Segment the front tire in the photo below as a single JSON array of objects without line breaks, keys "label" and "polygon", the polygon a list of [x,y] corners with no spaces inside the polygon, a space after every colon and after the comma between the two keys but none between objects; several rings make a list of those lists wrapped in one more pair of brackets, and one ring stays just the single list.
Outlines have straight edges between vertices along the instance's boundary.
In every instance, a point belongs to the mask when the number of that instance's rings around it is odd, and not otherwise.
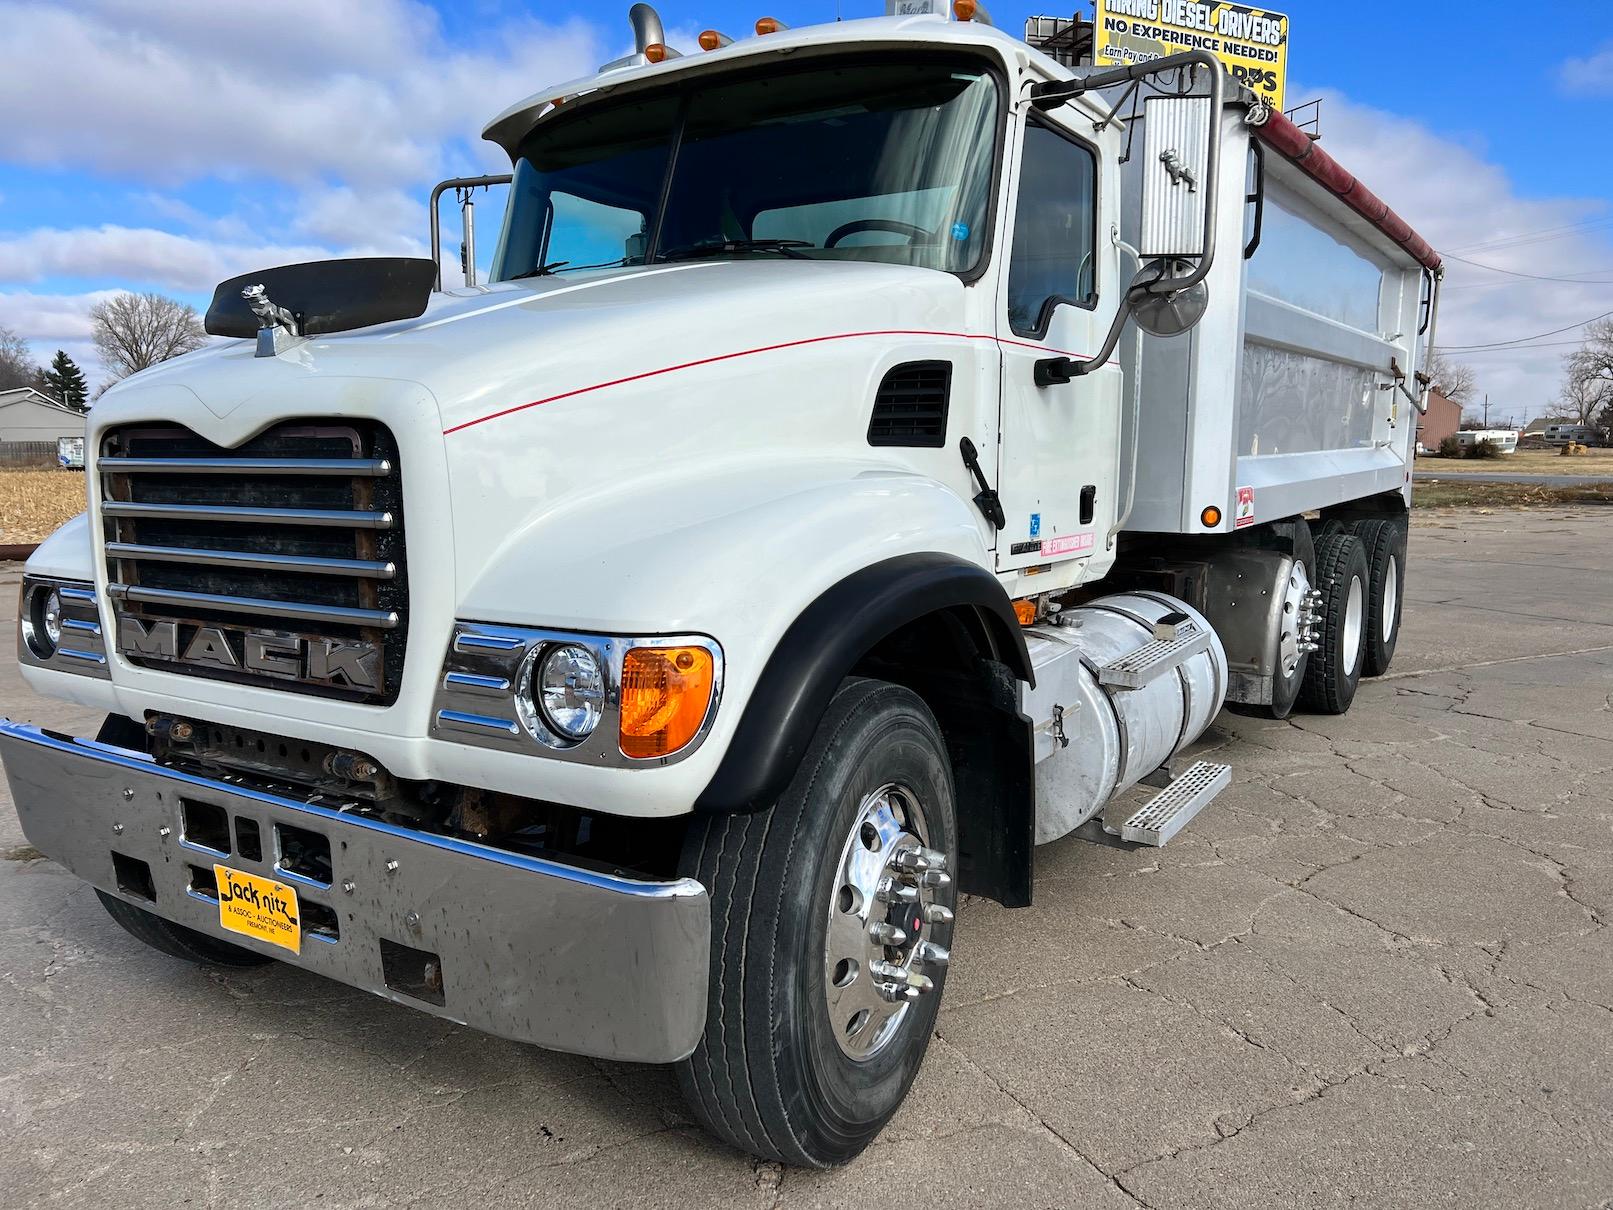
[{"label": "front tire", "polygon": [[790,786],[777,804],[762,814],[699,818],[690,825],[681,868],[710,892],[713,927],[707,1029],[693,1054],[678,1066],[679,1083],[690,1109],[712,1133],[760,1158],[795,1165],[825,1167],[850,1161],[873,1140],[904,1099],[927,1050],[944,985],[955,890],[946,871],[956,865],[956,826],[952,776],[939,726],[923,701],[906,688],[873,680],[850,680],[835,696]]},{"label": "front tire", "polygon": [[108,914],[128,933],[152,948],[169,956],[200,964],[245,968],[266,965],[273,959],[169,921],[97,889],[96,894]]}]

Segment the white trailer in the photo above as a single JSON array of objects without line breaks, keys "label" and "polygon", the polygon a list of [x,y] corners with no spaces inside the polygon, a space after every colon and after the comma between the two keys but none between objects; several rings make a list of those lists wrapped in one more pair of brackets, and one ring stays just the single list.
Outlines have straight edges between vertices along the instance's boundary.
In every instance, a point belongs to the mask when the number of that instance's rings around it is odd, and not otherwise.
[{"label": "white trailer", "polygon": [[[829,1165],[854,1157],[896,1111],[923,1059],[946,981],[958,892],[1029,904],[1036,846],[1076,835],[1117,846],[1164,845],[1230,782],[1227,766],[1177,760],[1224,706],[1268,715],[1349,709],[1359,678],[1386,670],[1398,631],[1420,365],[1437,310],[1438,256],[1361,183],[1199,51],[1114,70],[1073,72],[986,24],[910,16],[789,30],[767,19],[746,39],[709,31],[680,56],[647,5],[633,6],[634,54],[511,106],[485,132],[512,157],[511,189],[488,283],[476,285],[468,231],[465,287],[440,288],[440,256],[282,265],[221,283],[206,321],[226,341],[124,380],[89,415],[87,511],[44,543],[25,569],[18,662],[33,689],[106,711],[94,740],[0,720],[0,751],[29,841],[91,884],[118,923],[159,950],[196,961],[247,964],[277,959],[494,1034],[588,1055],[673,1065],[695,1117],[733,1145],[782,1163]],[[1141,782],[1159,791],[1139,806],[1120,797]]]}]

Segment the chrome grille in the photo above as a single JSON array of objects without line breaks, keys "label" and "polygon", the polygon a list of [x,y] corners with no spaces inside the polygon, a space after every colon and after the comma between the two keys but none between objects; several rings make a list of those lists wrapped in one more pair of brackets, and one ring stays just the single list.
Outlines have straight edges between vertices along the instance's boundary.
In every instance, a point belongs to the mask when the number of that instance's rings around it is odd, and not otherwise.
[{"label": "chrome grille", "polygon": [[381,653],[382,678],[374,689],[252,669],[250,660],[216,659],[207,664],[148,658],[124,646],[124,658],[168,671],[381,704],[395,700],[403,668],[408,606],[400,466],[392,435],[381,424],[298,422],[279,425],[234,449],[223,448],[179,426],[132,427],[111,431],[103,441],[98,467],[102,488],[101,522],[108,565],[108,595],[120,615],[137,619],[143,628],[172,621],[184,628],[213,627],[235,642],[267,635],[282,641],[372,643]]}]

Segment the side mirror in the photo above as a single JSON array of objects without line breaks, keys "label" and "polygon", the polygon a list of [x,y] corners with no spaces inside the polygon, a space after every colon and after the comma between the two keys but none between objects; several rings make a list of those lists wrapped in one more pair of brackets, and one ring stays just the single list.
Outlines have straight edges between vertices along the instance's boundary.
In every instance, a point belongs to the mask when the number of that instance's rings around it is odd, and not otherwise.
[{"label": "side mirror", "polygon": [[1150,97],[1145,103],[1146,143],[1142,168],[1142,220],[1138,251],[1142,260],[1159,259],[1177,260],[1202,258],[1207,250],[1206,214],[1214,181],[1209,170],[1211,103],[1210,97]]}]

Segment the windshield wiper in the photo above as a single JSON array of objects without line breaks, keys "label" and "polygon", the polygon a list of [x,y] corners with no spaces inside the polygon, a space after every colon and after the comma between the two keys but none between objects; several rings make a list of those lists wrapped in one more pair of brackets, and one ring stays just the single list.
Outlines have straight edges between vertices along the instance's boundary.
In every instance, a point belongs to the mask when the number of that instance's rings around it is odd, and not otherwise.
[{"label": "windshield wiper", "polygon": [[817,247],[809,241],[788,239],[719,239],[708,240],[669,249],[659,254],[659,259],[668,261],[689,260],[725,254],[751,252],[770,252],[797,259],[809,259],[799,249]]},{"label": "windshield wiper", "polygon": [[541,265],[527,271],[514,275],[508,279],[512,281],[526,279],[541,276],[553,275],[560,269],[570,265],[571,261],[557,261]]}]

